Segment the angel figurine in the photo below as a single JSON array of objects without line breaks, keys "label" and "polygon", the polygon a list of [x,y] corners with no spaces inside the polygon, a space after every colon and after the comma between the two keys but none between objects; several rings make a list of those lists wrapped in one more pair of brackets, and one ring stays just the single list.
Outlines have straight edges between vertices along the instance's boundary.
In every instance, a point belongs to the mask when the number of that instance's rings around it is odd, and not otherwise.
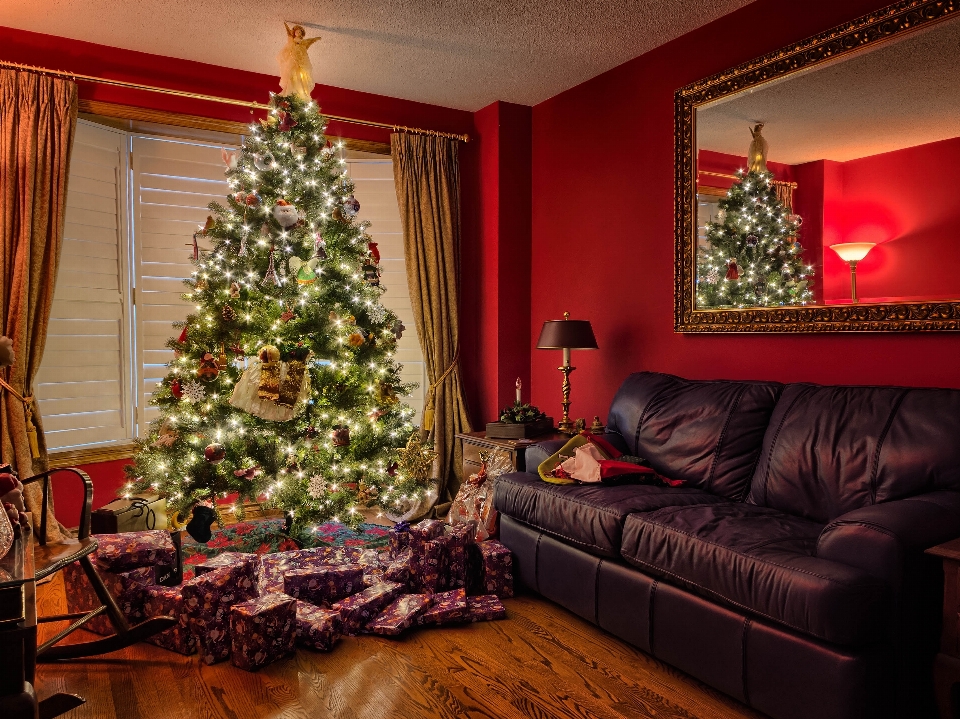
[{"label": "angel figurine", "polygon": [[748,171],[764,173],[767,172],[766,160],[768,151],[768,144],[765,138],[761,134],[764,124],[759,122],[750,131],[753,138],[748,150]]},{"label": "angel figurine", "polygon": [[312,75],[312,65],[308,55],[308,51],[311,45],[320,39],[320,37],[306,38],[304,27],[295,24],[292,28],[284,22],[288,38],[286,46],[282,49],[278,56],[281,73],[279,82],[283,95],[297,95],[305,101],[311,101],[311,92],[315,85]]}]

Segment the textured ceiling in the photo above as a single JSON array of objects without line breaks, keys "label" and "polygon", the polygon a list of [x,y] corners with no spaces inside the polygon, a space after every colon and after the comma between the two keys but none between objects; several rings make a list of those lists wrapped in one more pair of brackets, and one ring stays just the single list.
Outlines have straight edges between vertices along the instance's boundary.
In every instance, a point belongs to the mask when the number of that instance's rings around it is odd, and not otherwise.
[{"label": "textured ceiling", "polygon": [[697,147],[746,157],[751,138],[748,127],[757,120],[766,123],[763,132],[770,146],[768,160],[790,164],[795,164],[822,159],[844,161],[960,136],[960,20],[952,20],[847,60],[777,82],[697,111]]},{"label": "textured ceiling", "polygon": [[269,74],[278,73],[275,57],[286,39],[282,19],[310,24],[323,38],[311,51],[316,82],[473,111],[497,100],[533,105],[746,4],[751,0],[532,0],[356,0],[347,3],[328,0],[192,0],[0,0],[0,25]]}]

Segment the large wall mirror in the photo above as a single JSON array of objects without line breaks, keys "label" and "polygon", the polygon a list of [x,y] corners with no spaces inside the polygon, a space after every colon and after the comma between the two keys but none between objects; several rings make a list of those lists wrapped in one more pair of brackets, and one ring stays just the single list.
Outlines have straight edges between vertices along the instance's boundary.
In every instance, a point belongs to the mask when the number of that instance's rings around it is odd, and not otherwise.
[{"label": "large wall mirror", "polygon": [[684,332],[757,331],[899,331],[960,329],[960,7],[957,3],[908,0],[678,91],[676,97],[677,146],[676,209],[676,330]]}]

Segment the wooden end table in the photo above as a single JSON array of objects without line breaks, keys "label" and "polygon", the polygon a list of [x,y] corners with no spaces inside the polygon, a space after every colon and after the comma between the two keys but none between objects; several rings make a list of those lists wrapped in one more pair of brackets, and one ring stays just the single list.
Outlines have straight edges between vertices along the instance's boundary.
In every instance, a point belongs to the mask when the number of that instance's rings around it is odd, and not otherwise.
[{"label": "wooden end table", "polygon": [[455,435],[462,442],[463,470],[464,481],[472,474],[478,472],[481,466],[480,453],[496,449],[504,450],[511,456],[514,471],[527,471],[525,460],[525,451],[530,447],[541,442],[560,439],[567,440],[570,436],[558,433],[546,433],[535,437],[519,439],[501,439],[487,438],[485,431],[472,432]]},{"label": "wooden end table", "polygon": [[937,654],[934,665],[934,684],[939,712],[941,719],[954,719],[960,715],[960,537],[925,551],[929,554],[941,558],[944,572],[943,615],[940,652]]}]

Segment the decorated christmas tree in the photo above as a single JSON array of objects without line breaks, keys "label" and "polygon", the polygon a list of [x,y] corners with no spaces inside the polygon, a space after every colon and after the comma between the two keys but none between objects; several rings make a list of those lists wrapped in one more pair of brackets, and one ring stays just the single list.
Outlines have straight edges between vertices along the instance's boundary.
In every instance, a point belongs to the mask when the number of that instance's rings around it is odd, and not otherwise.
[{"label": "decorated christmas tree", "polygon": [[[184,296],[195,308],[168,344],[176,355],[151,400],[160,410],[129,469],[128,491],[159,491],[185,519],[192,507],[205,507],[194,519],[214,517],[217,499],[238,494],[237,510],[248,500],[285,510],[297,533],[329,518],[358,524],[362,507],[378,505],[398,514],[425,495],[431,448],[420,445],[412,409],[398,400],[413,387],[402,384],[394,354],[404,326],[381,302],[379,254],[363,223],[356,220],[359,208],[341,151],[324,138],[326,122],[314,101],[294,94],[272,96],[268,117],[253,126],[241,150],[224,154],[230,194],[222,204],[213,203],[206,225],[194,236],[193,271]],[[414,434],[412,449],[402,449]]]},{"label": "decorated christmas tree", "polygon": [[723,307],[743,308],[808,304],[812,299],[813,267],[804,263],[798,233],[801,219],[789,211],[777,197],[774,174],[766,168],[766,143],[760,135],[761,125],[753,130],[754,140],[750,148],[748,172],[737,170],[737,178],[725,197],[720,200],[715,222],[707,222],[705,229],[708,246],[698,248],[696,304],[698,308]]}]

